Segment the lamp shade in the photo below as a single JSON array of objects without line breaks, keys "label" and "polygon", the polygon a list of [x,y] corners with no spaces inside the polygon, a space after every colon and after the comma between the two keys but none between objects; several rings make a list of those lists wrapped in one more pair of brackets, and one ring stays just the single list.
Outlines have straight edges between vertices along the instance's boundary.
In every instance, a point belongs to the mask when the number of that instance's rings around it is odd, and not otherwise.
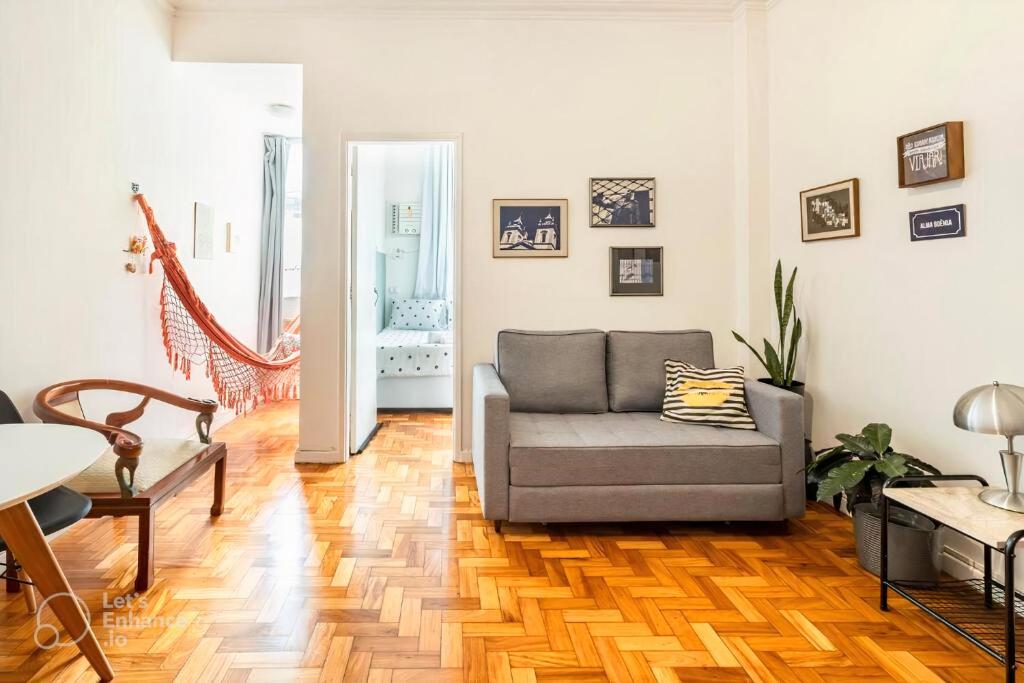
[{"label": "lamp shade", "polygon": [[969,431],[1007,436],[1024,435],[1024,387],[994,382],[970,390],[961,396],[955,405],[953,419],[956,426]]}]

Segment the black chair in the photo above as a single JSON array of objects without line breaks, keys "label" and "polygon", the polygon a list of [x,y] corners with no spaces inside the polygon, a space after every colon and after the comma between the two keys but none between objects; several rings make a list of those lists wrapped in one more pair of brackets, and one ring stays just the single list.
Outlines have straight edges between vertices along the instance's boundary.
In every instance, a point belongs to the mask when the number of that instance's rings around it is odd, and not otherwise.
[{"label": "black chair", "polygon": [[[65,486],[60,486],[29,500],[28,503],[43,533],[50,534],[65,528],[82,519],[88,514],[92,506],[91,499]],[[29,611],[34,613],[36,609],[34,590],[30,581],[21,569],[11,551],[0,537],[0,551],[7,551],[7,560],[4,573],[6,578],[6,588],[8,593],[20,592],[22,583],[27,587],[24,593],[25,601]],[[15,406],[6,393],[0,390],[0,424],[14,424],[23,423],[23,419]]]}]

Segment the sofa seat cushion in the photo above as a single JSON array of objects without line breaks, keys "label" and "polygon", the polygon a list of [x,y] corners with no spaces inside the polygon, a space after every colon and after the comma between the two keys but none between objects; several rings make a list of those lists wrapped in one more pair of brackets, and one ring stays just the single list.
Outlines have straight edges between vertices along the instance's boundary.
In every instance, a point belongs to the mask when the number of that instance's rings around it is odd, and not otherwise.
[{"label": "sofa seat cushion", "polygon": [[550,414],[513,412],[510,417],[510,484],[516,486],[627,485],[648,484],[777,484],[781,482],[781,460],[779,444],[760,432],[663,422],[657,413]]}]

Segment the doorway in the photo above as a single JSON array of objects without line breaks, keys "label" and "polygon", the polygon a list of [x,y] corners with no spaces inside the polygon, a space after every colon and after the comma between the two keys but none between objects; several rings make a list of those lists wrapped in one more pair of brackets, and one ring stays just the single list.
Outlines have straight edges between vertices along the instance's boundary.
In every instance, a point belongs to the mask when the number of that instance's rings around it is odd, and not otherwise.
[{"label": "doorway", "polygon": [[457,424],[459,397],[457,263],[458,138],[427,137],[423,138],[349,140],[347,146],[349,214],[348,218],[349,294],[346,365],[347,447],[351,455],[367,449],[381,424],[380,412],[453,412]]}]

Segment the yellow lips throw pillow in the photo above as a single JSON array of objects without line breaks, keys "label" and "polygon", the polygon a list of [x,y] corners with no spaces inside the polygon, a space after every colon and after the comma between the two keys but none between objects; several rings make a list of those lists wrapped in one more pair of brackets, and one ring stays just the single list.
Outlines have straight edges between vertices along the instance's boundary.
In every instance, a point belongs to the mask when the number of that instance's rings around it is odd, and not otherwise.
[{"label": "yellow lips throw pillow", "polygon": [[745,403],[743,367],[719,369],[701,369],[681,361],[665,360],[666,386],[661,420],[682,422],[739,429],[756,429],[756,425],[750,416]]}]

